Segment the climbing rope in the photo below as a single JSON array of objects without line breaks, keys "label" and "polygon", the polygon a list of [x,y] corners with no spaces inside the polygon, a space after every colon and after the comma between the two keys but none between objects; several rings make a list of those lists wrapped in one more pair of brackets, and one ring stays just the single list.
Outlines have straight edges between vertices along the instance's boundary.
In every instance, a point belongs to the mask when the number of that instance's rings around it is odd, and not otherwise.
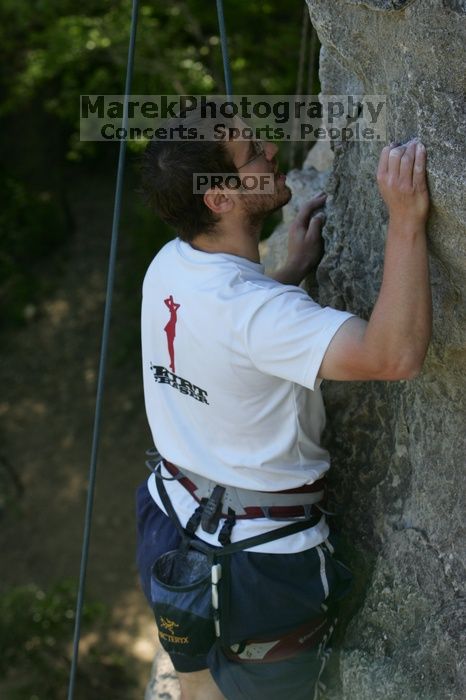
[{"label": "climbing rope", "polygon": [[[102,406],[108,351],[108,346],[119,231],[126,151],[126,139],[122,139],[120,143],[113,214],[112,229],[107,281],[106,295],[97,386],[94,422],[88,481],[88,488],[77,601],[75,613],[75,622],[72,657],[67,698],[73,700],[78,660],[82,613],[86,578],[93,507],[95,490],[96,468],[100,437]],[[128,104],[132,83],[136,37],[139,9],[139,0],[133,0],[132,5],[129,46],[126,72],[124,105],[122,127],[126,133],[128,122]],[[217,0],[217,11],[221,42],[226,90],[229,99],[232,94],[232,84],[222,0]]]},{"label": "climbing rope", "polygon": [[233,95],[231,74],[226,31],[223,7],[223,0],[216,0],[218,21],[220,34],[222,55],[227,99],[230,100]]},{"label": "climbing rope", "polygon": [[[303,94],[304,78],[304,70],[306,50],[308,33],[310,21],[308,8],[306,4],[304,4],[303,11],[303,16],[301,37],[299,59],[298,70],[296,84],[295,96],[300,100]],[[295,158],[298,133],[298,126],[296,116],[293,116],[292,132],[289,155],[289,169],[291,170],[295,165]]]},{"label": "climbing rope", "polygon": [[[75,624],[73,644],[73,651],[68,690],[68,700],[73,700],[78,658],[81,622],[89,548],[90,533],[95,487],[96,468],[100,434],[102,401],[103,397],[108,349],[108,344],[117,251],[126,150],[126,139],[122,139],[120,143],[113,214],[111,241],[107,281],[106,296],[97,387],[94,423],[89,472],[89,478],[79,582],[77,602],[75,616]],[[131,91],[137,23],[139,7],[139,0],[133,0],[132,4],[131,25],[126,74],[124,106],[122,125],[126,133],[128,121],[128,101]]]},{"label": "climbing rope", "polygon": [[[317,33],[311,22],[310,28],[311,32],[309,54],[307,72],[308,76],[307,89],[307,96],[314,95],[313,90],[314,78],[318,56],[317,50],[318,48],[318,40]],[[301,141],[301,161],[304,161],[309,150],[309,143],[305,141]]]},{"label": "climbing rope", "polygon": [[[81,624],[87,568],[92,517],[95,489],[96,469],[100,437],[102,407],[108,351],[108,346],[119,231],[126,151],[126,139],[121,139],[120,144],[116,182],[106,294],[97,386],[95,412],[89,470],[87,499],[85,517],[81,560],[73,642],[73,650],[67,700],[73,700],[78,660]],[[136,37],[139,9],[139,0],[133,0],[132,5],[129,43],[125,85],[124,105],[122,126],[125,133],[128,125],[128,104],[132,83]],[[233,92],[223,5],[223,0],[216,1],[227,99],[231,99]],[[301,94],[304,69],[304,55],[307,39],[309,16],[305,9],[297,84],[297,94]],[[311,58],[313,53],[311,40]]]}]

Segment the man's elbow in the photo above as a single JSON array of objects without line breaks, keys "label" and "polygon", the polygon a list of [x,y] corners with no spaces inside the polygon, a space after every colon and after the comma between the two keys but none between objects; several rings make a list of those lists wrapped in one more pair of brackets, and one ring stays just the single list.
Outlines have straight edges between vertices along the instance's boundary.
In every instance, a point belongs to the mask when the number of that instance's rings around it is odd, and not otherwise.
[{"label": "man's elbow", "polygon": [[422,370],[423,363],[418,363],[405,368],[401,371],[399,376],[396,378],[399,380],[411,380],[417,378],[420,374]]},{"label": "man's elbow", "polygon": [[398,361],[386,367],[384,371],[384,379],[389,381],[406,380],[411,380],[417,378],[421,373],[423,368],[426,352],[422,353],[408,353],[401,356]]}]

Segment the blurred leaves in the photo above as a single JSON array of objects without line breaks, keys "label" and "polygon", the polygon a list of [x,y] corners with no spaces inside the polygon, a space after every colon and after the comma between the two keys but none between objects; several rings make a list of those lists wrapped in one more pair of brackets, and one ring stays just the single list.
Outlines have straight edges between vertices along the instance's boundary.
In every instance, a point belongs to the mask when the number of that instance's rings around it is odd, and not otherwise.
[{"label": "blurred leaves", "polygon": [[[3,70],[0,74],[0,122],[4,137],[0,152],[3,170],[0,174],[0,187],[3,202],[0,209],[0,302],[4,323],[20,322],[36,293],[38,284],[34,266],[68,237],[67,213],[63,203],[66,193],[66,183],[60,176],[62,162],[101,162],[106,158],[113,169],[111,145],[79,141],[79,95],[84,94],[122,94],[124,85],[132,0],[50,0],[2,0],[0,7],[0,59]],[[132,94],[222,94],[224,90],[222,60],[215,2],[202,0],[173,0],[162,2],[141,0]],[[293,94],[295,89],[302,18],[303,0],[285,0],[236,2],[224,0],[234,91],[238,94]],[[128,146],[133,153],[142,147],[141,143],[129,142]]]},{"label": "blurred leaves", "polygon": [[[2,651],[0,658],[0,674],[5,678],[11,678],[12,668],[16,680],[9,694],[11,698],[30,697],[32,692],[38,699],[57,700],[62,696],[63,688],[66,687],[69,670],[69,660],[68,645],[71,638],[74,622],[76,598],[72,582],[67,581],[56,585],[49,593],[34,585],[20,587],[5,593],[0,597],[0,647]],[[102,617],[104,610],[101,605],[88,603],[84,606],[83,619],[84,627]]]},{"label": "blurred leaves", "polygon": [[37,264],[51,255],[59,244],[63,242],[69,229],[66,225],[64,214],[57,201],[55,194],[46,190],[37,193],[17,179],[8,176],[0,172],[1,201],[0,216],[0,325],[21,323],[24,319],[24,312],[37,292]]},{"label": "blurred leaves", "polygon": [[[45,109],[61,118],[76,131],[78,122],[78,98],[80,94],[120,94],[123,89],[131,9],[131,0],[83,0],[78,6],[68,0],[39,0],[33,4],[18,0],[3,0],[0,12],[0,54],[5,70],[1,79],[2,92],[7,96],[2,103],[0,116],[14,112],[39,95]],[[133,90],[133,94],[224,93],[223,74],[215,3],[202,0],[171,0],[171,2],[142,3],[140,10]],[[235,93],[294,93],[302,7],[302,0],[276,0],[271,4],[252,0],[246,3],[225,2],[225,10],[234,87]]]},{"label": "blurred leaves", "polygon": [[[66,581],[59,584],[47,594],[37,586],[31,585],[17,588],[6,593],[0,597],[0,646],[2,650],[0,657],[0,672],[5,673],[11,665],[26,662],[45,669],[53,663],[48,657],[56,655],[59,644],[71,639],[75,613],[74,609],[75,603],[74,583]],[[84,625],[102,616],[104,610],[101,605],[87,603],[83,613]]]},{"label": "blurred leaves", "polygon": [[[46,592],[36,585],[23,586],[6,592],[0,596],[0,676],[3,682],[0,688],[3,700],[62,700],[68,683],[71,658],[71,643],[74,625],[76,601],[76,584],[66,579]],[[85,643],[80,655],[78,699],[95,700],[110,697],[119,700],[128,697],[128,691],[134,684],[118,649],[110,646],[94,630],[107,619],[107,608],[101,603],[88,601],[83,605],[82,621],[83,641],[88,628],[92,625],[93,630],[92,637]]]}]

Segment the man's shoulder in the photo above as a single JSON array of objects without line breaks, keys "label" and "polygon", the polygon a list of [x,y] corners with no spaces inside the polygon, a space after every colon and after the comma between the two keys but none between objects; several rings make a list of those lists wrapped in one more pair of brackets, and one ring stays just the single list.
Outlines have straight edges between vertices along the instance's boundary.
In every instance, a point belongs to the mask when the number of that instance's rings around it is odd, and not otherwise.
[{"label": "man's shoulder", "polygon": [[152,263],[158,264],[162,263],[169,258],[173,258],[177,253],[177,240],[178,239],[174,238],[163,245],[157,253],[153,259]]},{"label": "man's shoulder", "polygon": [[143,286],[146,286],[153,277],[159,275],[162,270],[166,269],[167,265],[173,265],[173,262],[176,255],[176,238],[163,245],[161,249],[156,254],[149,265],[145,273]]}]

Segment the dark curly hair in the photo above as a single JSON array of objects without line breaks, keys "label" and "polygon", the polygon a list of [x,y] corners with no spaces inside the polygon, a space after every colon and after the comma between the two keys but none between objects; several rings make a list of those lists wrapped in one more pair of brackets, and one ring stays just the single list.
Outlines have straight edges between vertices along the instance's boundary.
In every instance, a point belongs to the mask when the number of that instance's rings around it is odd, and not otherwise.
[{"label": "dark curly hair", "polygon": [[193,194],[193,173],[234,173],[238,171],[223,141],[160,141],[152,140],[147,146],[141,161],[141,186],[139,191],[147,205],[163,220],[174,228],[178,236],[188,242],[194,239],[199,233],[212,233],[219,219],[204,203],[202,194]]}]

